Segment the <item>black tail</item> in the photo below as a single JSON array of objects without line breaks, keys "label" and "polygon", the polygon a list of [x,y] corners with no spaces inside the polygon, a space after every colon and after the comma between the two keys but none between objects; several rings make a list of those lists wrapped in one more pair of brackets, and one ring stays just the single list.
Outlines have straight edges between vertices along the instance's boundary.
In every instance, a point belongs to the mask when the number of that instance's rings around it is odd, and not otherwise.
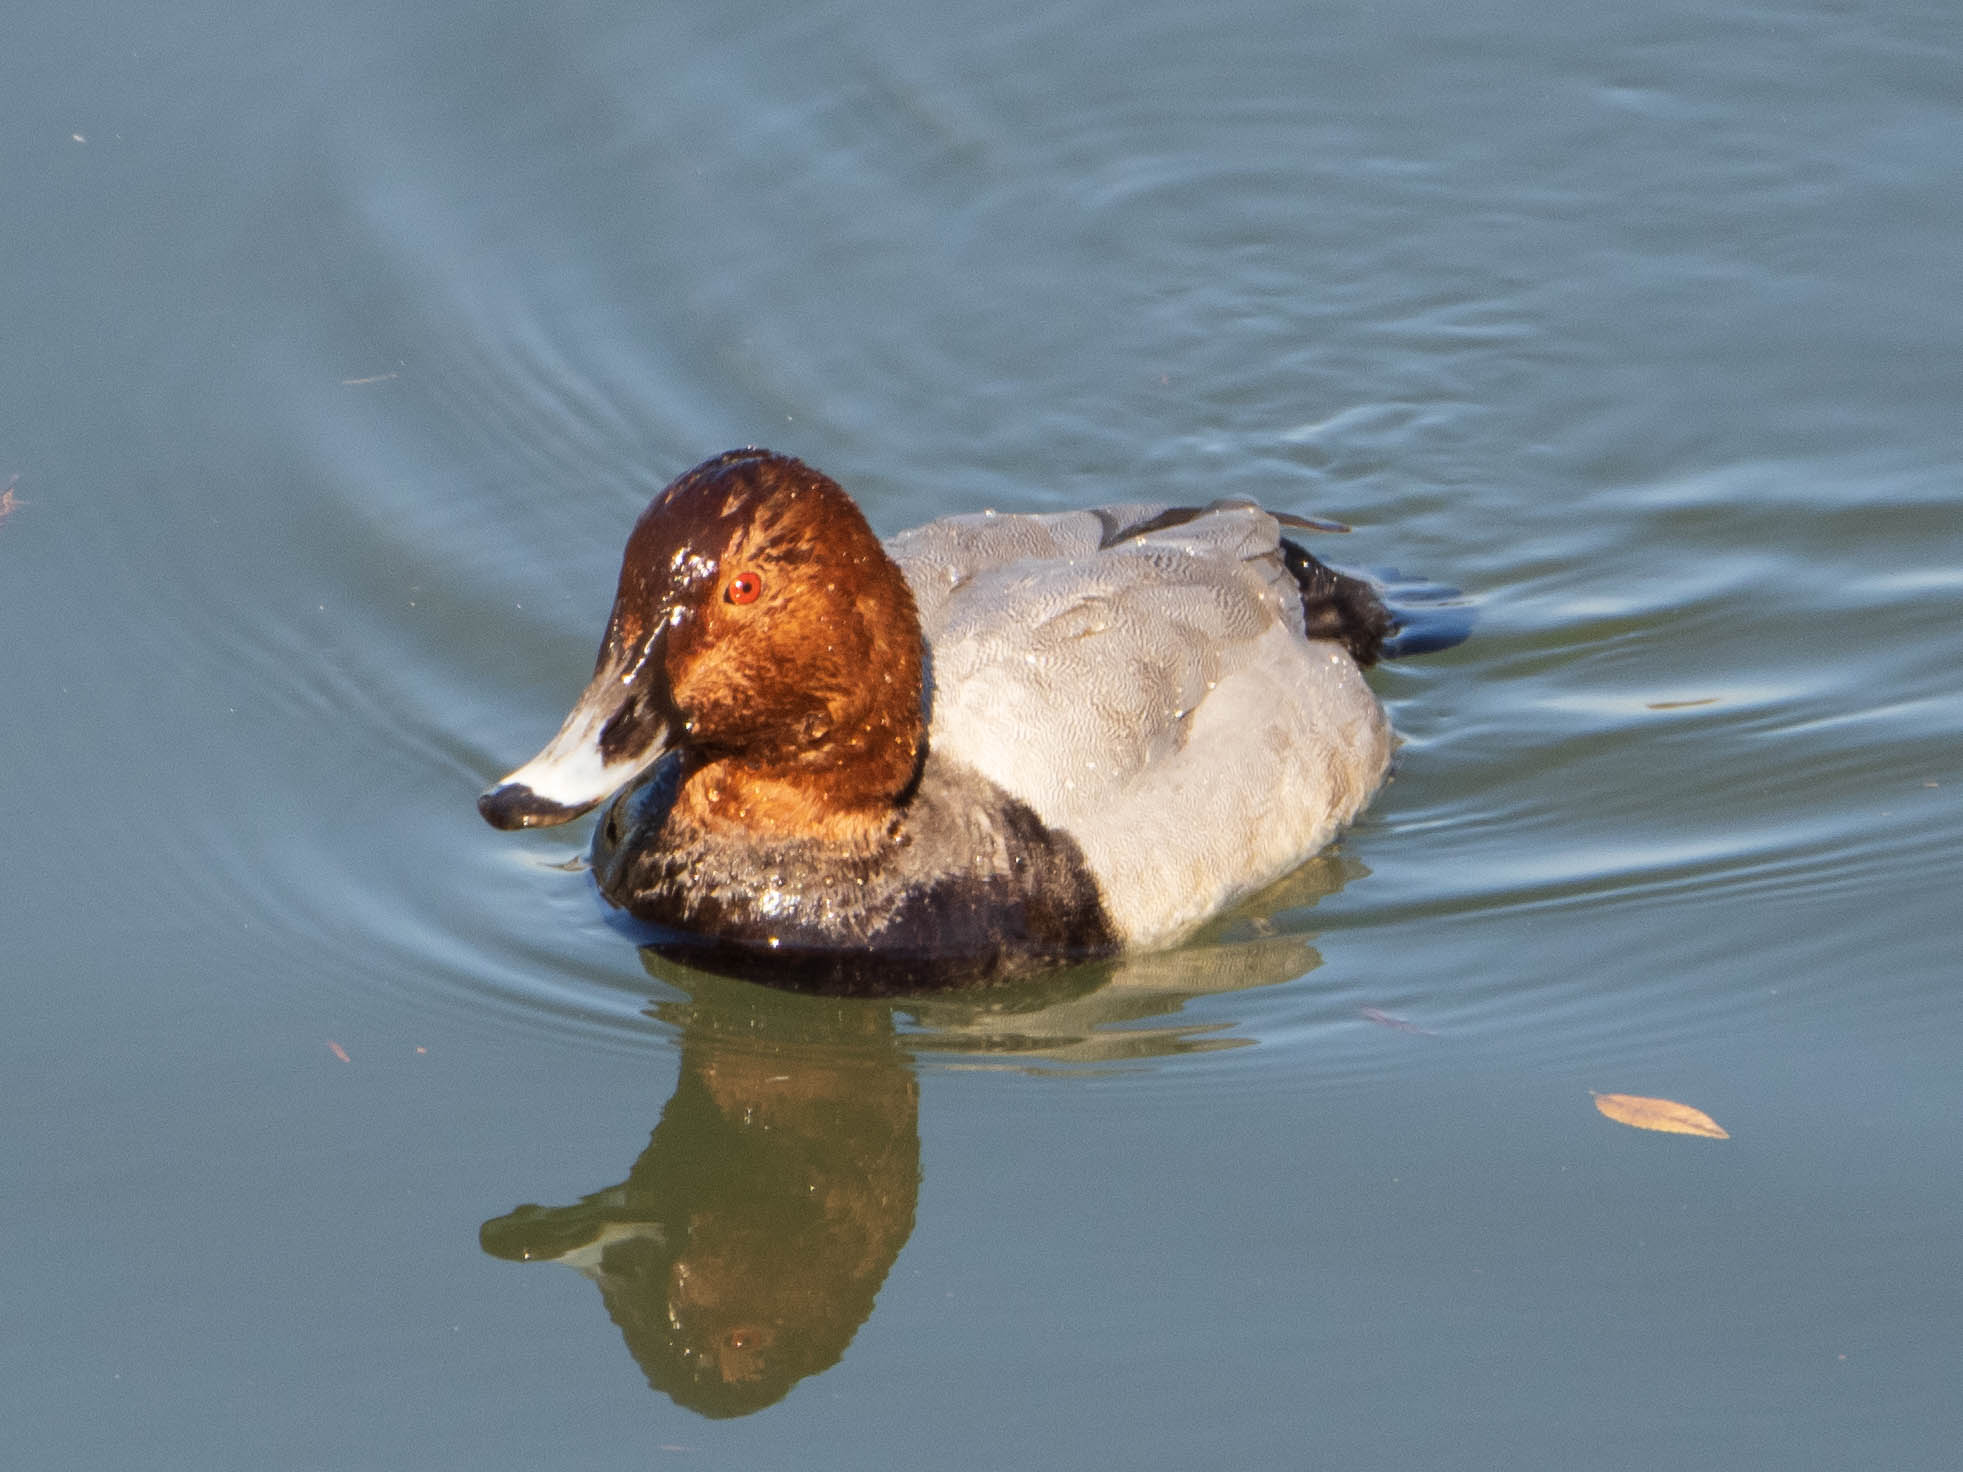
[{"label": "black tail", "polygon": [[1465,641],[1471,632],[1472,615],[1458,590],[1422,582],[1406,582],[1393,575],[1386,579],[1389,603],[1375,582],[1330,568],[1294,542],[1284,539],[1281,544],[1286,565],[1300,587],[1308,636],[1341,641],[1361,668],[1368,668],[1382,658],[1397,658],[1435,652]]},{"label": "black tail", "polygon": [[1398,622],[1368,581],[1331,569],[1295,542],[1284,539],[1281,544],[1286,566],[1300,587],[1307,636],[1341,641],[1361,667],[1368,668],[1380,658],[1386,640],[1397,632]]}]

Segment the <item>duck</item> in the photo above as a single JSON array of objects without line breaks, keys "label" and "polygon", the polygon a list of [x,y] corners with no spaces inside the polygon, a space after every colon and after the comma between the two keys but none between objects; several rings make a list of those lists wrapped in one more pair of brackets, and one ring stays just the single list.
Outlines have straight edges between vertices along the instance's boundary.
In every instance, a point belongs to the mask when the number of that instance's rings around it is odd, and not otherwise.
[{"label": "duck", "polygon": [[840,484],[792,456],[744,447],[697,464],[657,493],[632,527],[593,676],[548,744],[478,797],[482,818],[502,830],[562,824],[612,800],[594,832],[590,866],[602,899],[649,929],[655,949],[702,969],[796,990],[881,996],[982,984],[1179,943],[1207,920],[1322,851],[1386,781],[1395,740],[1385,710],[1363,677],[1400,626],[1375,585],[1314,558],[1291,532],[1348,529],[1229,498],[1203,506],[1116,504],[1053,513],[949,515],[881,540]]}]

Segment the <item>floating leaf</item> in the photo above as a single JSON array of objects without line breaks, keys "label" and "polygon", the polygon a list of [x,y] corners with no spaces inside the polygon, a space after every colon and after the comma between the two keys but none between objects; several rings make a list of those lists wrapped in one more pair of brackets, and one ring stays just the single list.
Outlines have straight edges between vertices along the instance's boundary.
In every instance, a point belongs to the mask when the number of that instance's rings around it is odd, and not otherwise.
[{"label": "floating leaf", "polygon": [[1624,1094],[1608,1094],[1594,1093],[1596,1108],[1608,1118],[1635,1128],[1721,1139],[1729,1138],[1728,1132],[1700,1110],[1672,1100]]}]

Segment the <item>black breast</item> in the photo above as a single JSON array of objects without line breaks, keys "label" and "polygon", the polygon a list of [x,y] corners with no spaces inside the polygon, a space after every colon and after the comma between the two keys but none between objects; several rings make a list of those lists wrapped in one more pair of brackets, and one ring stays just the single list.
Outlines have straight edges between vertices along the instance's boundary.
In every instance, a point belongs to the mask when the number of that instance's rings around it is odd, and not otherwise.
[{"label": "black breast", "polygon": [[594,867],[603,895],[665,933],[655,947],[689,965],[782,987],[841,994],[895,994],[981,984],[1052,965],[1110,955],[1118,947],[1099,895],[1076,844],[983,777],[930,756],[915,791],[887,833],[870,845],[850,847],[811,840],[760,842],[747,835],[707,834],[671,822],[674,774],[669,764],[615,803],[595,834]]}]

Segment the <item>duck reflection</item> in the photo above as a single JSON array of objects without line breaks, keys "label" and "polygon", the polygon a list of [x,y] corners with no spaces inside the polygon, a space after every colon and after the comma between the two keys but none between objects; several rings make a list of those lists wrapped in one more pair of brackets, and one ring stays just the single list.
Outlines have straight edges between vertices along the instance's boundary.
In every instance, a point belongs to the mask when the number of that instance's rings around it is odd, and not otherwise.
[{"label": "duck reflection", "polygon": [[688,1008],[677,1088],[625,1182],[566,1207],[526,1206],[483,1225],[484,1250],[506,1259],[562,1262],[591,1278],[649,1384],[690,1409],[715,1418],[747,1414],[780,1400],[798,1380],[835,1364],[871,1310],[876,1293],[912,1229],[920,1173],[916,1078],[895,1037],[890,1011],[865,1004],[790,1007],[773,994],[736,1006],[733,984]]},{"label": "duck reflection", "polygon": [[1289,917],[1366,871],[1332,854],[1310,864],[1185,949],[1051,974],[1039,981],[901,1002],[800,996],[692,970],[649,949],[643,962],[671,997],[652,1004],[651,1014],[679,1029],[682,1039],[678,1083],[648,1143],[622,1183],[564,1207],[524,1206],[481,1227],[483,1250],[505,1260],[561,1262],[591,1279],[650,1386],[711,1418],[748,1414],[781,1400],[799,1380],[834,1365],[871,1312],[876,1294],[912,1230],[921,1173],[915,1055],[947,1052],[1011,1067],[1107,1065],[1247,1043],[1227,1022],[1181,1019],[1185,1004],[1201,994],[1237,991],[1299,978],[1321,962]]}]

